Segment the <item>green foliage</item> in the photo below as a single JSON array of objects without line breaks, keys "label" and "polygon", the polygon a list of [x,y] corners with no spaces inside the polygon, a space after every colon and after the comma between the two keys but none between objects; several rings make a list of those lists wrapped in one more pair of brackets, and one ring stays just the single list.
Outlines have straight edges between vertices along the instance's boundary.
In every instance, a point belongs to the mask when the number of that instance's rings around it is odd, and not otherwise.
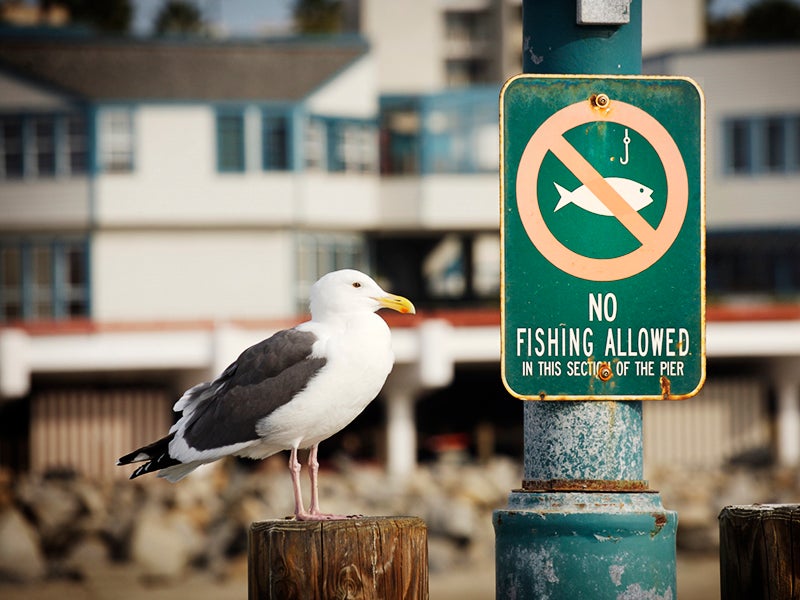
[{"label": "green foliage", "polygon": [[342,30],[342,3],[338,0],[297,0],[294,10],[294,17],[296,26],[299,33],[308,34],[316,34],[335,33]]},{"label": "green foliage", "polygon": [[154,25],[155,33],[159,35],[172,34],[196,34],[201,33],[204,29],[204,23],[201,12],[193,5],[181,0],[171,0],[162,7],[155,20]]},{"label": "green foliage", "polygon": [[128,33],[132,19],[133,11],[130,0],[41,0],[41,4],[46,7],[52,4],[58,4],[67,8],[73,22],[86,25],[99,31],[113,33]]},{"label": "green foliage", "polygon": [[734,14],[727,17],[708,21],[708,40],[712,43],[800,41],[800,4],[791,0],[761,0],[751,6],[742,14]]}]

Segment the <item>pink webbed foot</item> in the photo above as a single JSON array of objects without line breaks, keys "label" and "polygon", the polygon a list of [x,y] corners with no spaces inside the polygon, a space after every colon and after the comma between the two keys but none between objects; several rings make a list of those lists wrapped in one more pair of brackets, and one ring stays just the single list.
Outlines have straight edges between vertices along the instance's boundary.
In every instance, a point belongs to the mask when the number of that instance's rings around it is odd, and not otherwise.
[{"label": "pink webbed foot", "polygon": [[295,515],[295,519],[299,521],[322,521],[345,520],[360,518],[363,515],[340,515],[324,513],[319,513],[303,512]]}]

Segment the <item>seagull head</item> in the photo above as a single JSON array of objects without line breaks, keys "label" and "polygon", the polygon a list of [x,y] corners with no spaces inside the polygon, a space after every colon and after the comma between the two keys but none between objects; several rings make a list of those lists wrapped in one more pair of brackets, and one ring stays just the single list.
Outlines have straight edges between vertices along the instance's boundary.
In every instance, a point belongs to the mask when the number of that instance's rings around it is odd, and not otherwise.
[{"label": "seagull head", "polygon": [[415,314],[415,306],[406,298],[386,292],[369,276],[359,271],[350,269],[345,269],[326,274],[312,286],[310,294],[310,306],[312,317],[317,320],[331,314],[345,314],[355,312],[374,312],[382,308],[388,308],[404,314]]}]

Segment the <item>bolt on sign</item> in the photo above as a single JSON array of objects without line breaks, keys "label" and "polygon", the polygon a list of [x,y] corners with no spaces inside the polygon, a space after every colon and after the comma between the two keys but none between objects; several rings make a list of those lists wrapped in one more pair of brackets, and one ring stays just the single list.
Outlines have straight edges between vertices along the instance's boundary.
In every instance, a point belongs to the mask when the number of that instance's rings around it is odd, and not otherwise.
[{"label": "bolt on sign", "polygon": [[697,394],[705,379],[705,292],[704,111],[702,90],[689,78],[520,75],[509,80],[501,91],[502,303],[502,378],[509,393],[520,398],[542,400],[610,400],[683,399]]}]

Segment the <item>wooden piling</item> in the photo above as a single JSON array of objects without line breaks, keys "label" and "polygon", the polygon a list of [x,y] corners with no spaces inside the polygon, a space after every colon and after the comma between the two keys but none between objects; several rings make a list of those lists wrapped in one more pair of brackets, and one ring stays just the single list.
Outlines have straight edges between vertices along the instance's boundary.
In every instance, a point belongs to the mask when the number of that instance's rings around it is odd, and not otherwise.
[{"label": "wooden piling", "polygon": [[277,520],[252,523],[249,533],[249,558],[248,562],[249,600],[340,599],[377,600],[428,600],[427,530],[423,520],[413,517],[364,517],[352,519],[318,522],[302,522],[291,520]]},{"label": "wooden piling", "polygon": [[800,600],[800,505],[746,505],[725,507],[719,516],[720,530],[720,571],[722,600],[772,600],[777,599]]}]

